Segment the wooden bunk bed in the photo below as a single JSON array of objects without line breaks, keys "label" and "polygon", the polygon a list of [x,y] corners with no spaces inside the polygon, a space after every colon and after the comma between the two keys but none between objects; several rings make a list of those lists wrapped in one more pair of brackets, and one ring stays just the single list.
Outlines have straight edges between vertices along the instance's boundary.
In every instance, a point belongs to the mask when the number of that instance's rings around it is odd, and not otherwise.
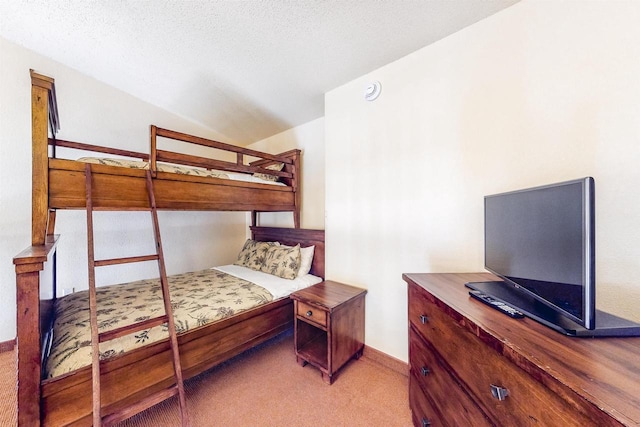
[{"label": "wooden bunk bed", "polygon": [[[296,150],[275,156],[152,127],[152,151],[149,156],[64,141],[52,141],[48,136],[48,126],[57,127],[54,80],[32,72],[33,178],[33,210],[32,245],[14,258],[17,286],[18,418],[19,426],[56,425],[91,425],[91,365],[58,377],[41,380],[43,333],[51,325],[56,292],[55,270],[58,236],[54,234],[56,209],[84,209],[84,162],[49,158],[48,145],[55,145],[130,156],[149,161],[153,173],[157,208],[179,210],[232,210],[252,212],[252,239],[260,241],[277,241],[286,245],[316,246],[310,273],[324,278],[324,231],[299,229],[299,194],[300,152]],[[293,307],[291,300],[285,297],[178,335],[180,358],[185,379],[192,377],[292,327]],[[173,379],[169,341],[165,339],[101,362],[102,408],[105,413],[116,411],[169,385]],[[145,180],[146,171],[112,166],[92,165],[96,196],[93,203],[103,210],[131,210],[148,208]],[[286,183],[287,187],[181,175],[156,170],[156,161],[165,161],[198,167],[240,172],[273,174]],[[183,141],[232,151],[237,157],[235,164],[157,150],[154,141],[156,136],[166,136]],[[293,211],[296,228],[289,229],[255,226],[257,213],[264,211]],[[281,173],[263,167],[276,162],[285,163]],[[243,161],[244,155],[261,159],[246,166]]]},{"label": "wooden bunk bed", "polygon": [[[84,162],[56,158],[56,147],[62,147],[140,159],[148,163],[153,175],[157,209],[179,210],[250,211],[255,226],[258,212],[293,212],[294,228],[300,227],[300,174],[301,150],[292,150],[274,155],[169,130],[151,126],[150,154],[55,139],[59,121],[57,111],[54,80],[31,71],[32,85],[32,168],[33,190],[32,221],[32,244],[43,244],[47,233],[48,223],[54,221],[51,213],[58,209],[83,209],[86,205],[84,185]],[[91,167],[96,188],[93,202],[95,209],[129,210],[149,208],[146,190],[146,170],[98,164]],[[190,166],[195,168],[248,175],[257,174],[272,176],[285,185],[280,186],[211,177],[157,171],[160,162]],[[160,149],[157,138],[165,138],[196,146],[218,150],[223,160],[209,158]],[[274,164],[283,164],[282,170],[268,169]],[[48,138],[50,127],[54,137]]]}]

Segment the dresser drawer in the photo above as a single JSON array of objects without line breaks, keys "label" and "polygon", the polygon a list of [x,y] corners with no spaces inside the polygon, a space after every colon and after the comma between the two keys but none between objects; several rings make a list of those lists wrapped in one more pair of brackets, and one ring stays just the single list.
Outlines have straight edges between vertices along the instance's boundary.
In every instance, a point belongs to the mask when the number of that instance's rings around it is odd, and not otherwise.
[{"label": "dresser drawer", "polygon": [[431,403],[423,392],[414,375],[410,375],[409,382],[409,398],[414,426],[419,427],[443,427],[447,425],[442,422],[440,414],[436,411]]},{"label": "dresser drawer", "polygon": [[445,419],[441,419],[443,425],[457,426],[488,426],[492,425],[487,418],[452,376],[445,366],[439,361],[435,351],[411,328],[409,350],[411,371],[416,381],[431,399],[442,414],[446,414]]},{"label": "dresser drawer", "polygon": [[[501,354],[502,348],[495,349],[488,346],[468,330],[464,328],[464,319],[460,315],[457,321],[431,302],[429,296],[421,287],[411,285],[409,290],[411,323],[442,357],[443,363],[449,366],[461,380],[473,399],[487,415],[497,423],[504,425],[545,425],[582,426],[593,425],[589,418],[576,411],[568,403],[514,364]],[[422,322],[419,316],[426,316],[426,321]],[[504,321],[512,321],[507,316]],[[495,396],[501,395],[502,400]]]},{"label": "dresser drawer", "polygon": [[297,315],[302,318],[306,319],[322,326],[326,327],[327,323],[327,312],[323,310],[300,301],[297,301]]}]

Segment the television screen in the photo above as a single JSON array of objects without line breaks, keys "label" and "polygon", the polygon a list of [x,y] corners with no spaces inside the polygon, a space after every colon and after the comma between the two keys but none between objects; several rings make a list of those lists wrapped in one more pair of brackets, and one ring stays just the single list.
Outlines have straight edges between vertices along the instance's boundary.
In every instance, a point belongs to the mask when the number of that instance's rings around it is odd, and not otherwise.
[{"label": "television screen", "polygon": [[577,180],[485,197],[485,267],[511,285],[528,293],[540,302],[564,315],[588,329],[595,329],[594,182],[591,177]]}]

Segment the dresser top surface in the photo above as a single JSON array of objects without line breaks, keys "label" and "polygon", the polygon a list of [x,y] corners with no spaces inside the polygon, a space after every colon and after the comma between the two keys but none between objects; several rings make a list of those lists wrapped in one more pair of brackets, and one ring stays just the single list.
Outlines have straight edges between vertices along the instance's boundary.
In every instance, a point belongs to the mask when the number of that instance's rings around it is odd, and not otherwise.
[{"label": "dresser top surface", "polygon": [[435,274],[420,273],[416,274],[403,274],[404,280],[425,290],[431,301],[448,314],[461,326],[526,371],[536,375],[542,375],[571,389],[585,399],[600,407],[615,418],[629,425],[640,425],[640,337],[608,338],[578,338],[565,336],[529,318],[514,319],[470,297],[465,282],[497,280],[496,276],[486,273],[467,273]]}]

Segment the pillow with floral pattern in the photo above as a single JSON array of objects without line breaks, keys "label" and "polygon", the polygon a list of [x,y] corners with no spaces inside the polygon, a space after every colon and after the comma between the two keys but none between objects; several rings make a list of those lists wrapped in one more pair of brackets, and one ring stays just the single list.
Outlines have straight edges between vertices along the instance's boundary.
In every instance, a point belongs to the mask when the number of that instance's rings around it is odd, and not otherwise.
[{"label": "pillow with floral pattern", "polygon": [[276,244],[273,242],[264,242],[247,239],[243,247],[239,253],[237,259],[234,264],[250,268],[259,272],[265,261],[268,248]]},{"label": "pillow with floral pattern", "polygon": [[265,261],[260,270],[261,271],[286,279],[296,279],[300,266],[301,257],[300,252],[300,246],[299,244],[294,247],[287,248],[280,246],[273,246],[269,247],[266,254]]},{"label": "pillow with floral pattern", "polygon": [[[253,176],[257,178],[269,181],[271,181],[275,182],[279,180],[279,177],[274,175],[259,173],[254,173]],[[268,166],[265,167],[265,169],[277,171],[281,171],[284,167],[284,163],[279,163],[277,164],[272,164]]]}]

